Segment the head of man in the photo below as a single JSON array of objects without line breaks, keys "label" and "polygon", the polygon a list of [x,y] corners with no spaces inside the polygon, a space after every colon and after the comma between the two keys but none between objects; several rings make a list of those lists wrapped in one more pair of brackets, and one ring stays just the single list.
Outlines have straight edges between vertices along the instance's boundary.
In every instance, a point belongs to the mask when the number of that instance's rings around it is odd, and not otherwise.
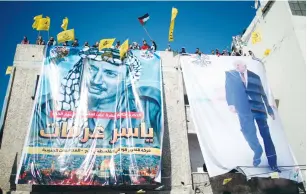
[{"label": "head of man", "polygon": [[85,67],[88,67],[88,74],[86,83],[88,88],[89,100],[98,103],[115,102],[116,96],[121,94],[124,90],[126,85],[129,84],[129,70],[128,66],[119,59],[119,51],[116,49],[109,49],[101,52],[104,52],[99,56],[95,58],[87,58],[87,63]]},{"label": "head of man", "polygon": [[238,72],[242,72],[242,73],[246,71],[247,67],[245,63],[246,62],[244,62],[240,60],[236,60],[233,64],[235,68]]}]

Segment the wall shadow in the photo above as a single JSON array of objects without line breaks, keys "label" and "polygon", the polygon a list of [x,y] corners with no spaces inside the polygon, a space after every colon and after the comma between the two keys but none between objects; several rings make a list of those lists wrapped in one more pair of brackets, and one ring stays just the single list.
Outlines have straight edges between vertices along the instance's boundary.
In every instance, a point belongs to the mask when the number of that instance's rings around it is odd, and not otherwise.
[{"label": "wall shadow", "polygon": [[163,143],[162,148],[162,157],[161,181],[161,186],[164,187],[160,190],[170,191],[171,189],[171,173],[172,175],[171,164],[172,166],[171,154],[170,135],[168,121],[168,117],[165,94],[165,89],[164,85],[166,84],[163,84],[162,89],[163,93],[163,97],[164,125]]}]

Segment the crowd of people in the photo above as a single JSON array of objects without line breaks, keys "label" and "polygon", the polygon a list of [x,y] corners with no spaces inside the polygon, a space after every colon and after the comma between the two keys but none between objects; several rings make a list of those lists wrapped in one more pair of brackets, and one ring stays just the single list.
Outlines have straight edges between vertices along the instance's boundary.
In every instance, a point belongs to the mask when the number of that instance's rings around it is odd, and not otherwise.
[{"label": "crowd of people", "polygon": [[[225,50],[221,51],[217,49],[211,51],[211,55],[224,56],[250,56],[254,57],[254,55],[252,51],[248,51],[248,55],[244,53],[244,55],[241,49],[232,48],[232,52]],[[149,50],[156,51],[157,49],[157,45],[155,41],[151,39],[151,45],[148,45],[147,41],[143,39],[142,45],[140,45],[136,42],[131,42],[133,43],[129,45],[129,49],[134,50]],[[43,36],[38,36],[38,37],[36,41],[36,45],[43,45],[52,46],[57,45],[56,41],[55,41],[54,37],[50,37],[46,44],[42,37]],[[63,46],[80,47],[80,45],[78,39],[75,39],[70,45],[68,41],[66,41],[61,45]],[[98,48],[99,46],[99,41],[97,41],[94,45],[90,46],[89,42],[86,41],[83,46],[84,47],[91,47]],[[22,39],[21,44],[30,44],[30,42],[26,36],[24,36],[23,41]],[[188,54],[185,47],[182,47],[179,53],[180,54]],[[194,54],[198,54],[201,55],[206,53],[201,52],[199,48],[196,48]],[[114,47],[118,49],[119,49],[121,45],[120,41],[117,41],[115,46]],[[170,44],[168,44],[168,47],[164,50],[167,51],[173,51]]]},{"label": "crowd of people", "polygon": [[[151,50],[156,51],[157,49],[157,45],[155,41],[153,40],[151,40],[152,44],[150,45],[149,46],[146,40],[143,40],[141,47],[137,42],[133,42],[133,43],[129,45],[129,49],[136,50]],[[57,43],[54,38],[55,37],[50,37],[47,43],[46,44],[42,37],[43,36],[38,36],[38,37],[35,44],[38,45],[42,45],[53,46],[57,45]],[[68,41],[63,42],[61,46],[67,46],[76,47],[80,47],[80,45],[78,39],[75,39],[70,45]],[[90,46],[89,42],[86,41],[83,46],[84,47],[91,47],[98,48],[99,46],[99,41],[96,42],[96,43],[91,46]],[[21,44],[30,44],[30,42],[26,36],[24,36],[23,41],[22,39]],[[120,41],[117,41],[115,46],[114,47],[118,49],[119,49],[121,45]]]}]

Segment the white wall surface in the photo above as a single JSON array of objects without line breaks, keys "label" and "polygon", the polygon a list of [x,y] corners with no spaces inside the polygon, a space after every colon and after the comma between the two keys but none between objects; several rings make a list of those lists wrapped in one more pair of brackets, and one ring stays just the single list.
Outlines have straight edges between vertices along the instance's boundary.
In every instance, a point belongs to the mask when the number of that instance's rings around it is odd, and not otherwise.
[{"label": "white wall surface", "polygon": [[248,44],[244,52],[251,49],[259,59],[263,58],[265,49],[271,49],[271,54],[263,60],[267,73],[268,80],[275,98],[280,100],[279,105],[279,113],[291,148],[299,164],[306,165],[306,76],[306,47],[305,43],[306,37],[306,27],[305,23],[306,17],[300,16],[292,16],[290,8],[287,1],[275,1],[271,8],[268,11],[265,16],[259,17],[259,9],[257,14],[259,18],[256,19],[256,26],[250,25],[243,37],[244,38],[248,37],[248,33],[254,29],[258,30],[262,36],[262,41],[254,45],[251,44],[251,39],[248,40]]},{"label": "white wall surface", "polygon": [[304,16],[292,16],[293,25],[295,33],[297,37],[298,41],[301,51],[301,53],[304,58],[304,59],[306,63],[306,17]]}]

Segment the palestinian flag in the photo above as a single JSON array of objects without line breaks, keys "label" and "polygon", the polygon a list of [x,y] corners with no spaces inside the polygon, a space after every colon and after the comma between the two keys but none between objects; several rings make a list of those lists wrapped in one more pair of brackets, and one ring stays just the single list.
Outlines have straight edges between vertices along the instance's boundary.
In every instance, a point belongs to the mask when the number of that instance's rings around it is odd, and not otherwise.
[{"label": "palestinian flag", "polygon": [[138,19],[141,24],[141,25],[145,25],[145,24],[149,19],[149,15],[147,12],[146,14],[138,18]]}]

